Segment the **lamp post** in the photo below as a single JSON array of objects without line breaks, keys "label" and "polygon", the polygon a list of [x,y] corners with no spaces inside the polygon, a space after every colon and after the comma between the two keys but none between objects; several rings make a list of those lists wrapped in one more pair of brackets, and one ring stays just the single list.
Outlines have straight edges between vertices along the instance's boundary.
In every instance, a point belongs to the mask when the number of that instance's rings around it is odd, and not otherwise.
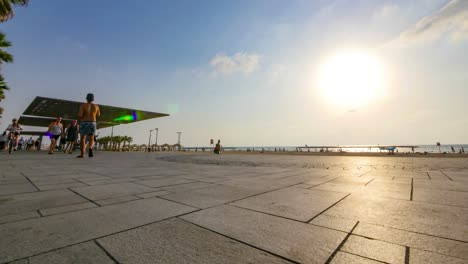
[{"label": "lamp post", "polygon": [[158,135],[158,128],[155,128],[156,133],[155,138],[155,145],[156,151],[158,147],[157,143]]},{"label": "lamp post", "polygon": [[178,146],[179,152],[181,149],[181,144],[180,146],[181,133],[183,132],[177,132],[178,134]]},{"label": "lamp post", "polygon": [[149,138],[147,151],[150,152],[150,148],[151,136],[153,130],[149,130],[150,134],[149,133]]}]

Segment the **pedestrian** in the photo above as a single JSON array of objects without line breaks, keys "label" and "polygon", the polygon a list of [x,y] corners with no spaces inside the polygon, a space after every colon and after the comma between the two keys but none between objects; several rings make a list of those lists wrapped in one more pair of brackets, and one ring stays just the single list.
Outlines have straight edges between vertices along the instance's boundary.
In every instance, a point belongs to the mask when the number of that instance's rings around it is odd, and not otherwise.
[{"label": "pedestrian", "polygon": [[7,144],[6,144],[8,140],[8,136],[6,131],[4,131],[3,134],[0,135],[0,150],[3,150]]},{"label": "pedestrian", "polygon": [[97,119],[100,115],[100,110],[98,105],[94,104],[94,96],[92,93],[88,93],[86,97],[87,102],[81,105],[78,113],[78,117],[80,120],[79,130],[80,136],[80,148],[81,154],[76,158],[83,158],[86,151],[86,136],[89,141],[89,147],[88,156],[93,158],[94,137],[97,127],[96,123]]},{"label": "pedestrian", "polygon": [[32,137],[29,137],[31,138],[26,141],[26,147],[27,145],[26,149],[27,151],[31,151],[31,150],[33,146],[34,141]]},{"label": "pedestrian", "polygon": [[22,148],[24,143],[24,139],[25,138],[21,137],[18,142],[18,150],[22,150]]},{"label": "pedestrian", "polygon": [[54,154],[55,146],[56,148],[56,143],[60,136],[62,135],[63,131],[63,125],[61,122],[62,118],[61,117],[57,117],[57,119],[49,125],[48,130],[48,134],[51,141],[51,142],[48,154]]},{"label": "pedestrian", "polygon": [[65,133],[66,135],[66,142],[67,140],[66,146],[64,150],[64,153],[66,153],[68,148],[68,153],[71,154],[73,153],[74,146],[77,139],[78,134],[79,126],[77,123],[77,120],[73,120],[68,126],[66,129]]},{"label": "pedestrian", "polygon": [[221,148],[220,141],[219,139],[216,145],[215,144],[214,153],[216,154],[220,154]]},{"label": "pedestrian", "polygon": [[41,142],[39,138],[35,140],[34,143],[34,150],[39,151],[41,147]]}]

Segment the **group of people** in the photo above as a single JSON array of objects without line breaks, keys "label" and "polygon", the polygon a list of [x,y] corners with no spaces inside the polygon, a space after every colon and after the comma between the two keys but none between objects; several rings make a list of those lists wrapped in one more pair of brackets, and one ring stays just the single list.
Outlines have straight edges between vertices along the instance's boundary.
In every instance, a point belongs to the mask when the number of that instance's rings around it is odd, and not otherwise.
[{"label": "group of people", "polygon": [[57,119],[49,125],[47,132],[51,141],[51,142],[48,154],[54,154],[55,149],[59,138],[65,139],[65,144],[64,153],[72,154],[76,142],[79,136],[80,150],[81,154],[76,157],[79,158],[84,158],[87,146],[88,148],[88,157],[94,157],[93,149],[95,142],[95,135],[97,127],[96,122],[97,119],[100,115],[100,110],[98,105],[94,104],[94,94],[89,93],[86,98],[87,102],[81,105],[78,113],[78,117],[80,120],[80,124],[77,120],[73,120],[64,130],[61,117],[57,117]]},{"label": "group of people", "polygon": [[[39,139],[40,138],[34,139],[31,136],[30,138],[25,140],[22,136],[18,141],[18,143],[14,142],[13,141],[14,150],[13,148],[14,151],[19,150],[23,150],[30,151],[39,150],[40,148],[41,143]],[[9,142],[9,136],[5,130],[0,136],[0,151],[5,149],[7,146]],[[11,139],[14,140],[16,139]]]},{"label": "group of people", "polygon": [[[62,123],[62,119],[60,116],[48,126],[47,134],[51,141],[48,154],[54,154],[59,139],[60,137],[65,146],[63,150],[66,153],[72,154],[76,143],[79,137],[80,149],[81,154],[76,157],[79,158],[84,158],[87,146],[88,148],[88,157],[94,157],[93,149],[95,142],[95,135],[97,127],[96,123],[97,119],[100,115],[100,110],[98,105],[94,104],[94,95],[90,93],[86,97],[87,102],[81,105],[77,116],[80,121],[79,125],[77,120],[73,120],[65,129]],[[0,150],[6,147],[8,142],[13,141],[14,150],[21,149],[24,143],[24,139],[19,137],[22,126],[18,124],[18,120],[14,118],[6,130],[0,137]],[[37,150],[40,146],[40,140],[33,141],[32,137],[26,141],[27,149],[32,150],[34,145]]]}]

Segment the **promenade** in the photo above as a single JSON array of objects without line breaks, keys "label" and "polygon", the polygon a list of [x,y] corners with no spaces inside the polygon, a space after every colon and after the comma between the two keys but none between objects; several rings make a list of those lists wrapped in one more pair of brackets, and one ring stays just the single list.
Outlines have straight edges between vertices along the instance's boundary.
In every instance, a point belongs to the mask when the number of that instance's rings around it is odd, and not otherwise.
[{"label": "promenade", "polygon": [[167,153],[121,153],[97,152],[95,158],[75,159],[74,155],[16,152],[11,155],[0,151],[0,263],[133,263],[365,263],[468,263],[468,158],[358,157],[251,154]]}]

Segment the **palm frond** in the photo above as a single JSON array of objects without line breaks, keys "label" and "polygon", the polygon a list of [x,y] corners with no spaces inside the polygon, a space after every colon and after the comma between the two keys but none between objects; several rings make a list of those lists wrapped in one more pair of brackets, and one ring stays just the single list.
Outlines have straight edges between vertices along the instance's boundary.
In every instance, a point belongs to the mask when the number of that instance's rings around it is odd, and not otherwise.
[{"label": "palm frond", "polygon": [[29,0],[0,0],[0,22],[3,22],[8,20],[15,16],[14,15],[13,5],[24,6],[26,6],[29,2]]}]

